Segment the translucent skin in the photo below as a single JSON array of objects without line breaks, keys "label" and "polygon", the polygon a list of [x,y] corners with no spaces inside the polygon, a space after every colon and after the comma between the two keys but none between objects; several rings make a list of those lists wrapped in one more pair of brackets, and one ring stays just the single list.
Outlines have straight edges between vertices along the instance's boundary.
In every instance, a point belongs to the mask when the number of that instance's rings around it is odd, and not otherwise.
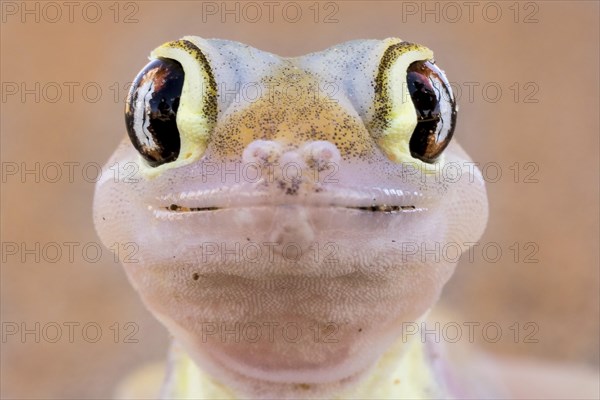
[{"label": "translucent skin", "polygon": [[[464,251],[483,233],[487,219],[487,200],[482,177],[455,140],[446,148],[438,171],[423,173],[418,162],[410,166],[390,160],[369,129],[375,75],[386,41],[355,41],[300,58],[282,59],[238,43],[214,40],[201,42],[217,80],[231,89],[238,83],[266,82],[338,82],[337,91],[291,97],[272,92],[230,100],[219,94],[219,116],[202,157],[196,162],[166,170],[154,178],[146,176],[139,156],[127,139],[119,146],[105,168],[119,164],[119,179],[115,181],[113,172],[106,170],[96,189],[94,217],[98,233],[105,244],[134,242],[138,247],[137,262],[122,261],[131,282],[147,306],[199,366],[239,397],[304,397],[334,396],[367,377],[372,366],[402,334],[405,324],[418,320],[435,304],[445,283],[451,277],[458,257],[440,251],[449,244]],[[372,206],[391,205],[397,208],[373,210]],[[140,166],[132,176],[130,162]],[[402,346],[394,354],[403,357]],[[283,167],[293,163],[295,171]]]}]

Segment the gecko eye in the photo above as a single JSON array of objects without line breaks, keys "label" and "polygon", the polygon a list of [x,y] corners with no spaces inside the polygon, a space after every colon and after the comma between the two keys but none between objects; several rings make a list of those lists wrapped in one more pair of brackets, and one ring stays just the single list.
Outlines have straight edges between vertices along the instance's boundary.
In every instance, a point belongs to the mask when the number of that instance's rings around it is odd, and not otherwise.
[{"label": "gecko eye", "polygon": [[180,63],[174,60],[165,58],[157,58],[146,65],[139,73],[133,82],[127,98],[125,109],[125,119],[128,135],[133,145],[150,166],[155,167],[176,160],[180,152],[181,142],[176,120],[184,79],[184,72]]},{"label": "gecko eye", "polygon": [[456,105],[451,88],[442,70],[430,61],[418,61],[410,64],[407,73],[408,89],[417,113],[417,123],[409,142],[410,151],[412,156],[427,163],[432,163],[440,156],[451,140],[456,124]]}]

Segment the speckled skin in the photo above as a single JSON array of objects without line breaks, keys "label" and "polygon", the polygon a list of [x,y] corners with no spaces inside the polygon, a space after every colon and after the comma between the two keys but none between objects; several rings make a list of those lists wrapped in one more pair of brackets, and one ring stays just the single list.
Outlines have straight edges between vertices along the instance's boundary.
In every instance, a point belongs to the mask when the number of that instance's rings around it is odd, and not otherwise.
[{"label": "speckled skin", "polygon": [[[127,139],[117,149],[106,168],[118,163],[123,176],[115,182],[113,171],[98,182],[93,215],[99,235],[105,244],[135,242],[139,247],[135,263],[122,260],[128,276],[150,311],[168,328],[179,345],[204,372],[198,372],[195,397],[209,396],[202,388],[218,386],[223,398],[347,398],[349,393],[388,398],[448,396],[421,343],[401,341],[404,324],[421,319],[436,302],[442,288],[454,270],[455,260],[427,258],[421,250],[452,242],[464,249],[481,236],[487,220],[487,201],[482,177],[456,142],[452,142],[434,167],[406,155],[406,139],[417,122],[414,110],[398,101],[396,85],[404,85],[402,73],[381,73],[399,63],[431,58],[431,51],[419,45],[404,46],[417,51],[400,55],[382,66],[383,53],[400,39],[354,41],[299,58],[280,58],[239,43],[186,37],[206,57],[207,63],[179,58],[187,78],[193,75],[216,83],[216,96],[197,95],[194,103],[185,87],[178,122],[184,150],[179,160],[153,169],[145,164]],[[393,372],[410,370],[413,360],[421,378],[405,378],[399,386]],[[278,333],[287,324],[299,326],[303,333],[294,341]],[[460,166],[460,179],[445,179],[441,171],[447,165]],[[153,55],[180,57],[182,53],[168,53],[177,45],[169,44],[156,49]],[[264,326],[261,338],[252,341],[243,328]],[[296,94],[277,90],[248,91],[255,87],[270,88],[292,87]],[[234,330],[237,334],[211,334],[214,326]],[[139,167],[133,177],[126,163],[133,162]],[[385,358],[396,367],[380,367]],[[171,389],[177,379],[177,372],[171,374]],[[165,398],[179,392],[164,390]],[[214,111],[217,118],[201,118]],[[269,326],[279,327],[269,336]],[[298,173],[283,167],[292,164]],[[293,246],[293,255],[283,250]]]}]

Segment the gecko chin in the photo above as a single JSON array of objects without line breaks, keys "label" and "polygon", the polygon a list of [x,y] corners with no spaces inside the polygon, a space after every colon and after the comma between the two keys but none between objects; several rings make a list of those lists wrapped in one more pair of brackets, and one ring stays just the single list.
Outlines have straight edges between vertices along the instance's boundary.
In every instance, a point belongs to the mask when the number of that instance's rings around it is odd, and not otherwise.
[{"label": "gecko chin", "polygon": [[350,379],[365,372],[377,359],[394,338],[388,333],[359,324],[347,323],[342,326],[332,322],[322,322],[314,319],[297,316],[274,315],[266,319],[247,320],[234,322],[208,323],[204,321],[196,325],[201,331],[195,331],[188,326],[181,326],[177,322],[162,319],[177,338],[179,342],[196,361],[217,377],[227,381],[243,379],[283,384],[325,384]]},{"label": "gecko chin", "polygon": [[[240,396],[258,395],[257,387],[268,388],[270,397],[277,398],[286,393],[294,393],[300,387],[303,393],[324,396],[331,390],[338,392],[362,379],[376,363],[378,359],[397,339],[402,334],[404,325],[419,319],[420,313],[425,313],[430,300],[420,302],[418,309],[401,311],[403,318],[392,317],[383,310],[388,307],[385,301],[376,309],[362,301],[344,305],[331,305],[329,317],[323,318],[324,309],[314,308],[315,316],[299,312],[290,314],[288,310],[270,310],[261,315],[251,316],[252,312],[233,320],[207,317],[204,310],[198,315],[189,315],[183,318],[173,318],[170,310],[151,308],[162,323],[166,326],[194,361],[218,381],[240,391]],[[428,289],[422,293],[420,299],[436,299],[436,291]],[[280,304],[290,309],[294,307],[284,299],[280,299]],[[355,309],[349,314],[342,310],[346,305]],[[400,349],[399,356],[407,349],[408,345]],[[341,289],[334,284],[329,290]]]}]

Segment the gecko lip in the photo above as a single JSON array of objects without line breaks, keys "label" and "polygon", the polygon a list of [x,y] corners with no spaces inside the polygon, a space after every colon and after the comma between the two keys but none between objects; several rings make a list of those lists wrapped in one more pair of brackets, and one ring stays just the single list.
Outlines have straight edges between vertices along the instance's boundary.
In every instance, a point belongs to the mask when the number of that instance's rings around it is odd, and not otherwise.
[{"label": "gecko lip", "polygon": [[418,191],[409,191],[397,189],[379,188],[363,188],[339,187],[334,190],[308,193],[302,193],[293,196],[287,195],[278,195],[268,191],[248,191],[241,187],[231,187],[176,193],[172,193],[155,198],[150,204],[149,209],[170,214],[187,214],[212,212],[230,209],[237,209],[257,207],[274,207],[297,206],[312,208],[355,211],[368,213],[391,214],[413,213],[427,211],[435,199]]},{"label": "gecko lip", "polygon": [[[337,208],[369,212],[378,212],[391,214],[405,212],[416,212],[425,211],[425,208],[419,208],[413,205],[384,205],[358,206],[335,206],[333,205],[329,208]],[[186,207],[175,204],[171,204],[160,208],[171,212],[180,213],[194,213],[223,210],[231,207]]]}]

